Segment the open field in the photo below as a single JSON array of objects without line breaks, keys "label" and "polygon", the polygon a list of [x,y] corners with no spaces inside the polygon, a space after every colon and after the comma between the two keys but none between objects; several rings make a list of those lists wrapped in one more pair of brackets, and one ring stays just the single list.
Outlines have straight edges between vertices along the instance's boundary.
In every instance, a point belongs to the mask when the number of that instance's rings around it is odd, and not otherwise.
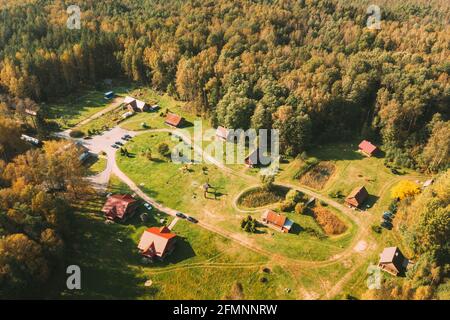
[{"label": "open field", "polygon": [[[136,247],[143,230],[148,227],[161,225],[160,218],[166,219],[165,224],[170,222],[170,218],[161,213],[152,211],[149,221],[144,224],[135,216],[125,224],[105,224],[104,219],[99,212],[104,200],[100,197],[81,203],[73,222],[75,224],[70,255],[71,262],[80,266],[83,273],[83,286],[81,291],[64,291],[62,297],[68,298],[99,299],[115,298],[132,299],[212,299],[235,298],[260,299],[291,299],[296,298],[297,293],[291,285],[293,277],[281,267],[270,264],[266,257],[244,248],[232,241],[214,234],[186,221],[180,221],[173,227],[179,238],[174,252],[163,262],[156,262],[150,265],[143,264]],[[126,192],[125,186],[113,178],[109,190],[115,192]],[[234,288],[238,282],[242,285],[242,291],[238,297]],[[148,279],[153,281],[151,288],[143,285]],[[289,293],[283,289],[292,288]],[[264,272],[263,268],[268,268],[269,272]],[[260,280],[266,277],[266,283]],[[145,210],[141,207],[139,211]]]},{"label": "open field", "polygon": [[[302,224],[310,224],[314,222],[293,213],[288,215],[295,221],[299,218],[297,232],[289,234],[275,234],[270,230],[256,234],[246,234],[240,228],[240,220],[249,214],[245,211],[239,211],[235,209],[234,203],[241,191],[249,187],[249,183],[242,178],[223,171],[215,166],[199,164],[195,165],[188,165],[176,164],[158,154],[157,147],[160,143],[168,143],[170,148],[178,142],[172,141],[168,133],[146,133],[136,137],[126,147],[132,156],[125,156],[117,155],[118,165],[145,193],[167,206],[194,216],[200,220],[210,224],[215,225],[237,234],[241,237],[275,253],[284,255],[288,258],[310,260],[325,260],[344,250],[350,243],[355,234],[356,229],[350,219],[342,218],[349,228],[344,234],[336,237],[324,237],[320,239],[316,236],[302,232]],[[216,189],[216,199],[212,193],[204,197],[202,186],[206,181]],[[148,160],[142,153],[150,148],[153,160]],[[263,211],[251,212],[257,219]]]}]

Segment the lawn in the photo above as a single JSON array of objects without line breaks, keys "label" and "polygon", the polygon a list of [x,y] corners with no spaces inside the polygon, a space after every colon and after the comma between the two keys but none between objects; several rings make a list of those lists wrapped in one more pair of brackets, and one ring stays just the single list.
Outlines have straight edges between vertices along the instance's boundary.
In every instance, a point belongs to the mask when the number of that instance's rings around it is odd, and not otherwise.
[{"label": "lawn", "polygon": [[[131,157],[117,155],[118,165],[143,191],[166,206],[185,212],[209,224],[216,225],[243,238],[275,253],[281,254],[294,259],[311,260],[325,260],[345,249],[354,237],[356,229],[351,221],[337,211],[337,214],[348,224],[349,228],[342,236],[321,238],[302,232],[302,227],[311,223],[310,219],[292,213],[288,214],[294,221],[298,220],[297,232],[289,234],[278,234],[264,229],[265,233],[247,234],[240,229],[240,221],[248,214],[244,211],[239,211],[234,208],[234,202],[242,191],[248,188],[253,182],[223,171],[212,165],[196,164],[186,166],[181,164],[176,164],[158,154],[158,145],[163,142],[168,143],[171,149],[178,141],[172,141],[168,133],[145,133],[134,138],[126,147],[131,154]],[[206,182],[216,188],[216,200],[211,193],[205,198],[201,186]],[[154,159],[149,161],[143,153],[149,148]],[[251,213],[258,217],[262,212]]]},{"label": "lawn", "polygon": [[[144,224],[139,220],[137,215],[125,224],[105,224],[104,219],[99,212],[104,200],[101,196],[81,201],[72,222],[72,231],[68,255],[69,259],[68,263],[79,265],[82,271],[82,289],[78,291],[63,290],[59,298],[82,299],[212,299],[235,298],[258,299],[294,299],[298,294],[293,287],[288,293],[285,288],[292,287],[292,275],[279,266],[271,264],[266,257],[242,247],[230,240],[209,232],[194,224],[180,220],[173,228],[178,237],[175,251],[164,261],[149,265],[143,264],[136,247],[142,233],[148,227],[161,225],[160,218],[165,218],[165,224],[169,224],[172,218],[155,211],[151,212],[149,221]],[[128,188],[113,177],[108,191],[117,192],[126,192]],[[145,288],[144,283],[148,280],[152,280],[152,286]],[[241,286],[242,290],[237,296],[235,286]],[[140,206],[139,211],[146,210]]]},{"label": "lawn", "polygon": [[97,90],[87,90],[72,94],[53,102],[49,103],[48,107],[49,113],[48,118],[57,122],[63,130],[76,126],[78,123],[100,111],[109,105],[112,100],[106,100],[104,97],[104,92],[112,90],[119,96],[127,94],[129,87],[123,86],[116,86],[111,89],[106,89],[101,91]]},{"label": "lawn", "polygon": [[[384,164],[384,159],[375,157],[366,157],[357,152],[357,143],[340,143],[331,145],[323,145],[309,151],[308,156],[317,158],[321,163],[334,164],[335,168],[333,173],[323,185],[323,189],[314,190],[326,195],[330,195],[339,192],[344,196],[339,201],[343,202],[344,198],[355,188],[359,186],[365,186],[369,193],[369,199],[364,204],[374,208],[367,211],[373,212],[386,209],[390,202],[389,190],[394,183],[402,179],[417,179],[420,175],[409,170],[403,169],[404,175],[395,175]],[[294,179],[295,174],[306,164],[302,159],[289,159],[288,163],[282,164],[278,180],[283,181],[303,186],[313,190],[310,186],[302,185],[300,179]]]},{"label": "lawn", "polygon": [[107,159],[103,156],[99,156],[97,157],[91,157],[86,164],[88,168],[88,174],[90,175],[94,175],[98,174],[102,172],[106,169],[107,163]]}]

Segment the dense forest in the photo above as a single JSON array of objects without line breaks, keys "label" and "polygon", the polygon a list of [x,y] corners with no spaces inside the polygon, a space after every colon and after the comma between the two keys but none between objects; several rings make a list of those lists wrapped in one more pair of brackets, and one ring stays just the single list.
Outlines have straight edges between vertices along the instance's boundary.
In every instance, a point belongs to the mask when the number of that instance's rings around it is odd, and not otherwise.
[{"label": "dense forest", "polygon": [[[82,84],[94,84],[101,79],[123,76],[186,100],[194,111],[210,118],[213,123],[235,128],[282,128],[282,152],[293,156],[311,144],[363,137],[383,142],[387,158],[400,165],[432,171],[446,168],[449,163],[450,125],[448,121],[450,100],[449,61],[450,8],[447,1],[380,1],[382,17],[380,30],[367,28],[367,1],[300,0],[292,1],[153,1],[112,0],[102,1],[55,1],[37,0],[15,5],[10,0],[0,12],[0,85],[7,94],[40,102],[76,90]],[[81,29],[68,29],[66,7],[77,3],[81,9]]]},{"label": "dense forest", "polygon": [[[46,116],[46,102],[88,86],[94,86],[106,78],[121,78],[147,86],[185,101],[192,112],[209,119],[212,124],[233,128],[275,128],[280,130],[282,152],[292,157],[317,144],[367,138],[382,144],[386,159],[400,165],[428,172],[445,172],[450,163],[450,8],[448,0],[372,1],[381,5],[381,30],[366,28],[368,1],[348,0],[106,0],[6,0],[0,0],[0,296],[22,295],[29,287],[47,281],[64,256],[64,240],[73,201],[85,186],[81,178],[84,173],[77,160],[75,147],[61,154],[62,142],[47,142],[41,150],[31,149],[20,140],[20,133],[32,132],[40,135],[53,128]],[[423,275],[405,284],[418,289],[388,287],[375,298],[392,298],[431,297],[433,288],[448,271],[442,265],[448,265],[448,174],[442,173],[435,187],[399,208],[405,238],[416,253],[425,256],[417,267]],[[81,7],[81,30],[67,28],[67,6],[77,4]],[[28,122],[26,110],[39,111],[34,124]]]}]

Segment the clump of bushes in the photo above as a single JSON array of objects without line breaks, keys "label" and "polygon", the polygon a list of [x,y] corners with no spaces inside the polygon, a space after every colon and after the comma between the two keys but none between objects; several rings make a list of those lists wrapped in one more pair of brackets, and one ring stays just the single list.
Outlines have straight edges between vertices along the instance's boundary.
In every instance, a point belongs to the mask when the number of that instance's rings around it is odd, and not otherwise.
[{"label": "clump of bushes", "polygon": [[306,210],[306,207],[304,203],[299,202],[299,203],[296,204],[294,209],[295,211],[295,213],[300,214],[304,214]]},{"label": "clump of bushes", "polygon": [[71,136],[69,137],[76,138],[81,138],[85,136],[85,133],[83,131],[74,129],[75,130],[70,131],[69,135]]},{"label": "clump of bushes", "polygon": [[[303,212],[304,203],[303,205],[304,198],[304,194],[301,192],[297,190],[291,189],[286,195],[285,199],[280,205],[280,210],[283,211],[287,212],[289,211],[296,210],[296,208],[302,212]],[[299,205],[298,209],[297,205]]]},{"label": "clump of bushes", "polygon": [[249,233],[255,233],[257,229],[257,221],[254,219],[249,215],[241,221],[241,228],[245,231]]},{"label": "clump of bushes", "polygon": [[382,231],[382,230],[381,226],[377,225],[372,225],[371,228],[373,232],[380,234]]}]

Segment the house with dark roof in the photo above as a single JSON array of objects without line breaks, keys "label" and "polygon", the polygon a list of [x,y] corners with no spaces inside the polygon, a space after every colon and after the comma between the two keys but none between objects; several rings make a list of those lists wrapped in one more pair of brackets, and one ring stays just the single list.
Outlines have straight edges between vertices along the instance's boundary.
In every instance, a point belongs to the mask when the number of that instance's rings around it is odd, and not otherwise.
[{"label": "house with dark roof", "polygon": [[293,221],[289,220],[285,215],[282,215],[271,210],[266,210],[262,216],[262,221],[268,226],[276,230],[284,233],[288,233],[293,225]]},{"label": "house with dark roof", "polygon": [[137,208],[137,202],[132,196],[127,194],[123,195],[115,194],[117,195],[111,195],[107,200],[102,210],[108,220],[116,220],[125,221],[132,216],[133,216]]},{"label": "house with dark roof", "polygon": [[230,137],[230,131],[224,127],[220,126],[216,129],[216,137],[224,141],[228,141]]},{"label": "house with dark roof", "polygon": [[143,101],[139,100],[129,96],[126,96],[124,100],[124,103],[126,107],[127,107],[129,111],[138,112],[144,112],[149,110],[149,105]]},{"label": "house with dark roof", "polygon": [[168,113],[165,120],[165,124],[166,124],[173,127],[180,127],[185,119],[176,114],[172,113]]},{"label": "house with dark roof", "polygon": [[356,208],[360,207],[368,197],[369,195],[365,187],[364,186],[360,186],[352,190],[352,191],[347,197],[344,202],[351,207]]},{"label": "house with dark roof", "polygon": [[173,251],[175,246],[176,238],[176,234],[172,233],[170,229],[164,226],[162,227],[152,227],[145,230],[141,237],[138,247],[141,254],[146,257],[152,259],[157,258],[162,259]]},{"label": "house with dark roof", "polygon": [[407,269],[409,262],[404,256],[398,247],[389,247],[384,249],[380,255],[380,259],[378,265],[380,269],[389,273],[395,276],[402,273]]},{"label": "house with dark roof", "polygon": [[374,145],[370,142],[366,140],[363,140],[359,145],[359,151],[365,155],[369,157],[373,156],[374,155],[379,151],[378,147]]}]

